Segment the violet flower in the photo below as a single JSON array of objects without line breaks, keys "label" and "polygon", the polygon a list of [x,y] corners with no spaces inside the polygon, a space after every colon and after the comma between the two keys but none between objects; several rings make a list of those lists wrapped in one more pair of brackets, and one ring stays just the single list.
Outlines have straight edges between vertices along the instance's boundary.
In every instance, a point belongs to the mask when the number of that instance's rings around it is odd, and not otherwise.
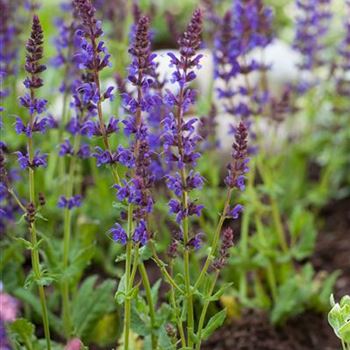
[{"label": "violet flower", "polygon": [[217,121],[217,109],[213,103],[209,112],[206,116],[202,116],[200,119],[201,125],[198,131],[202,139],[202,147],[203,151],[212,150],[217,150],[220,146],[220,142],[217,138],[216,134],[216,128],[218,124]]},{"label": "violet flower", "polygon": [[[200,60],[202,55],[196,53],[201,44],[202,16],[200,10],[196,10],[193,14],[190,22],[183,36],[179,39],[180,53],[180,57],[176,57],[173,53],[168,53],[170,60],[170,65],[174,67],[174,71],[172,75],[171,81],[179,87],[178,93],[175,95],[168,90],[165,96],[166,103],[176,111],[170,112],[164,119],[164,128],[163,139],[165,158],[166,162],[170,165],[175,164],[178,170],[174,175],[167,175],[166,180],[168,188],[178,197],[183,198],[184,192],[188,193],[194,189],[199,188],[203,185],[203,180],[200,174],[196,173],[193,168],[196,164],[197,159],[201,156],[196,148],[200,138],[195,131],[195,126],[197,119],[193,118],[186,121],[183,116],[194,102],[196,96],[195,92],[187,85],[197,77],[194,71],[195,67],[200,67]],[[171,199],[169,202],[169,211],[176,215],[176,220],[179,225],[187,218],[194,215],[200,216],[203,207],[190,200],[185,202],[177,199]],[[190,240],[196,237],[188,237],[189,241],[183,243],[188,244]],[[189,175],[185,174],[189,169]]]},{"label": "violet flower", "polygon": [[63,196],[60,197],[58,203],[58,207],[61,208],[67,208],[70,210],[74,208],[75,207],[80,207],[81,205],[81,195],[76,195],[70,198],[67,198]]},{"label": "violet flower", "polygon": [[236,37],[239,38],[240,44],[240,50],[243,55],[255,48],[260,47],[264,48],[272,41],[273,35],[272,25],[273,13],[272,8],[264,4],[262,0],[234,0],[232,9],[234,32]]},{"label": "violet flower", "polygon": [[302,70],[311,70],[325,64],[325,62],[322,58],[322,51],[324,48],[324,44],[323,40],[328,31],[330,18],[331,18],[330,5],[330,0],[296,0],[296,6],[298,10],[298,15],[296,19],[296,30],[293,47],[303,55],[303,60],[298,67]]},{"label": "violet flower", "polygon": [[[19,33],[18,27],[16,25],[16,13],[18,4],[14,4],[12,1],[6,0],[1,0],[0,3],[1,18],[0,27],[0,84],[0,93],[1,105],[7,95],[8,96],[10,90],[6,86],[7,79],[12,75],[16,74],[17,70],[17,62],[18,50],[16,44],[18,39],[17,37]],[[4,110],[4,106],[0,106],[0,112]]]},{"label": "violet flower", "polygon": [[[338,51],[339,53],[337,65],[336,86],[336,90],[338,95],[343,97],[349,99],[350,93],[350,81],[349,77],[350,67],[350,20],[348,15],[344,21],[345,30],[345,34],[343,39],[339,47]],[[350,12],[350,1],[348,0],[346,2],[346,13],[349,14]],[[346,109],[341,111],[339,107],[336,107],[336,110],[347,113],[350,110]]]},{"label": "violet flower", "polygon": [[22,152],[18,151],[19,152],[15,152],[17,156],[19,165],[21,169],[27,169],[29,168],[34,169],[40,167],[46,167],[47,165],[47,154],[40,154],[40,151],[36,151],[31,160],[29,154],[23,154]]},{"label": "violet flower", "polygon": [[[119,128],[117,126],[118,121],[111,117],[108,125],[104,124],[102,112],[102,102],[113,97],[112,92],[114,88],[110,86],[104,91],[101,90],[99,74],[105,68],[110,65],[110,56],[104,43],[100,38],[103,36],[102,23],[96,20],[95,15],[96,10],[90,0],[74,0],[73,4],[81,23],[79,28],[76,33],[79,44],[79,50],[74,54],[74,59],[79,69],[86,71],[85,79],[76,88],[76,92],[80,94],[74,98],[77,105],[87,105],[87,109],[91,117],[98,116],[98,125],[90,120],[81,121],[77,124],[81,125],[81,132],[91,136],[95,135],[97,136],[101,135],[106,150],[99,150],[92,155],[96,157],[98,166],[102,164],[111,164],[116,161],[117,155],[112,153],[109,146],[108,136]],[[109,153],[108,158],[105,152]]]},{"label": "violet flower", "polygon": [[16,220],[16,216],[20,209],[18,205],[11,194],[9,193],[8,189],[13,186],[14,182],[19,180],[17,169],[13,169],[9,171],[6,169],[4,149],[1,146],[0,151],[0,236],[8,232],[8,227],[10,224],[14,224]]},{"label": "violet flower", "polygon": [[125,231],[120,224],[116,223],[115,223],[113,227],[113,228],[110,229],[108,233],[109,233],[112,235],[112,239],[116,242],[118,242],[122,244],[123,245],[125,245],[127,241],[127,235]]},{"label": "violet flower", "polygon": [[[258,47],[265,48],[272,40],[272,11],[270,7],[265,6],[261,0],[235,0],[233,4],[232,10],[227,11],[223,18],[217,35],[215,38],[215,52],[214,56],[215,66],[215,77],[220,79],[224,82],[224,86],[217,89],[219,98],[223,100],[225,111],[230,114],[241,119],[243,118],[248,122],[249,118],[254,115],[260,114],[268,100],[268,94],[267,87],[253,86],[249,81],[248,75],[255,71],[264,72],[269,68],[262,62],[247,58],[247,54],[252,50]],[[239,76],[244,76],[245,86],[237,86],[236,79]]]},{"label": "violet flower", "polygon": [[244,183],[245,175],[249,170],[248,166],[249,158],[247,158],[247,151],[248,153],[247,144],[248,133],[246,123],[240,122],[235,132],[235,141],[233,147],[232,160],[227,167],[228,173],[225,179],[225,184],[230,188],[236,188],[242,191],[245,187]]},{"label": "violet flower", "polygon": [[234,219],[238,219],[241,213],[243,212],[244,208],[241,204],[237,204],[234,208],[227,213],[227,214],[228,217],[232,217]]},{"label": "violet flower", "polygon": [[214,269],[215,269],[219,270],[223,268],[226,263],[226,262],[229,257],[229,250],[233,245],[233,240],[234,236],[232,228],[228,227],[223,231],[222,236],[221,246],[219,251],[218,256],[214,261],[212,265]]},{"label": "violet flower", "polygon": [[[102,70],[106,67],[110,65],[110,55],[107,50],[103,41],[98,39],[103,35],[102,24],[101,22],[96,20],[95,15],[96,10],[93,6],[90,0],[73,0],[73,3],[76,10],[82,23],[76,34],[77,34],[80,44],[80,49],[74,56],[75,59],[80,69],[88,69],[96,73]],[[101,97],[98,91],[99,99]],[[93,89],[97,89],[96,85]],[[95,83],[97,85],[96,80]]]},{"label": "violet flower", "polygon": [[155,55],[151,54],[151,49],[149,29],[149,18],[141,15],[135,27],[132,39],[132,43],[129,49],[132,59],[129,69],[128,79],[132,86],[134,91],[130,92],[126,92],[122,95],[123,105],[127,113],[127,118],[122,122],[124,125],[124,132],[130,141],[129,147],[125,148],[120,145],[113,157],[121,164],[133,170],[122,183],[114,186],[117,190],[117,197],[120,201],[124,200],[133,205],[133,216],[136,223],[135,231],[130,238],[136,243],[141,245],[145,245],[149,239],[150,235],[147,225],[147,217],[153,208],[153,201],[150,190],[154,182],[154,177],[150,171],[151,155],[149,134],[147,126],[144,119],[144,114],[159,101],[151,92],[151,88],[154,82],[153,76]]},{"label": "violet flower", "polygon": [[[20,98],[20,104],[29,110],[30,118],[27,124],[19,117],[16,118],[15,129],[18,134],[24,133],[28,138],[32,138],[34,132],[44,133],[48,129],[56,126],[56,123],[51,116],[40,116],[46,109],[47,100],[35,96],[35,91],[44,85],[40,75],[46,68],[46,66],[41,64],[40,62],[43,56],[43,31],[38,17],[34,14],[33,19],[31,35],[26,45],[27,54],[26,59],[25,69],[28,75],[24,81],[25,87],[30,91]],[[47,155],[41,155],[39,151],[36,151],[34,155],[24,154],[21,152],[16,152],[19,164],[22,169],[30,168],[45,167],[47,164]]]}]

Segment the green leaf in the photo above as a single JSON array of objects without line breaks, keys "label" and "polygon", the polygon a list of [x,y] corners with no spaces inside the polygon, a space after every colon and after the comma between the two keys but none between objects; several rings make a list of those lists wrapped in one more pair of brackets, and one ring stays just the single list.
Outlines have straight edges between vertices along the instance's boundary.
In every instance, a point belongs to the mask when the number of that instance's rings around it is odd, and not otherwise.
[{"label": "green leaf", "polygon": [[119,255],[118,255],[116,259],[115,260],[116,263],[118,263],[126,260],[126,254],[124,253]]},{"label": "green leaf", "polygon": [[151,289],[151,298],[152,296],[153,305],[157,305],[158,299],[159,289],[161,285],[162,280],[160,279],[158,279]]},{"label": "green leaf", "polygon": [[348,295],[346,295],[342,297],[340,302],[340,306],[343,308],[344,307],[350,307],[350,296]]},{"label": "green leaf", "polygon": [[12,337],[22,344],[25,344],[27,349],[33,349],[32,345],[34,334],[35,329],[34,325],[27,320],[23,318],[19,318],[9,325],[8,328],[10,333],[10,337]]},{"label": "green leaf", "polygon": [[117,202],[114,201],[112,204],[112,207],[120,211],[120,212],[123,211],[127,210],[127,205],[122,202],[119,201]]},{"label": "green leaf", "polygon": [[153,255],[152,251],[148,245],[146,245],[139,249],[139,256],[142,261],[144,261],[149,260],[152,256]]},{"label": "green leaf", "polygon": [[72,258],[68,268],[64,271],[63,270],[62,279],[70,281],[74,279],[77,279],[84,270],[89,264],[94,255],[95,251],[95,245],[90,245],[90,246],[83,248],[79,249],[76,253]]},{"label": "green leaf", "polygon": [[225,291],[233,285],[233,283],[231,282],[229,283],[224,283],[221,287],[216,293],[211,296],[210,301],[214,301],[219,300],[221,296],[225,293]]},{"label": "green leaf", "polygon": [[169,304],[163,303],[156,313],[156,324],[160,325],[166,322],[170,321],[171,316],[173,312],[172,308]]},{"label": "green leaf", "polygon": [[[41,307],[40,302],[36,296],[29,290],[21,288],[17,288],[19,289],[14,290],[13,294],[19,299],[26,303],[32,307],[36,314],[40,316],[42,311]],[[49,310],[48,309],[48,313],[50,325],[54,330],[57,334],[62,334],[62,325],[60,319]]]},{"label": "green leaf", "polygon": [[124,303],[126,294],[125,295],[126,283],[126,278],[125,273],[120,280],[118,286],[117,292],[116,292],[114,297],[118,305],[119,303],[120,305]]},{"label": "green leaf", "polygon": [[107,280],[97,286],[96,285],[97,276],[91,276],[86,279],[80,287],[75,297],[72,302],[73,307],[72,312],[72,317],[75,327],[75,332],[78,337],[85,339],[93,329],[97,321],[101,319],[106,314],[114,310],[114,305],[112,295],[113,295],[114,283],[112,280]]},{"label": "green leaf", "polygon": [[340,328],[338,332],[339,332],[339,335],[342,340],[347,343],[350,343],[350,321],[349,321]]},{"label": "green leaf", "polygon": [[36,212],[35,217],[42,220],[47,222],[49,220],[43,216],[40,212]]},{"label": "green leaf", "polygon": [[319,311],[324,312],[328,311],[329,303],[329,295],[331,295],[333,289],[336,281],[340,274],[340,272],[339,271],[335,271],[329,275],[326,279],[321,282],[323,284],[319,287],[321,288],[317,293],[315,298],[317,303],[316,307]]},{"label": "green leaf", "polygon": [[[328,314],[328,322],[332,327],[336,335],[345,342],[350,342],[350,296],[344,296],[339,303],[335,303],[334,305]],[[334,303],[334,297],[333,300]]]},{"label": "green leaf", "polygon": [[19,237],[18,237],[16,238],[15,239],[15,240],[21,243],[26,249],[31,250],[32,248],[32,243],[29,241],[23,238]]},{"label": "green leaf", "polygon": [[88,342],[90,341],[102,347],[106,347],[116,341],[117,337],[121,335],[123,327],[123,324],[119,314],[116,312],[112,312],[114,313],[107,314],[97,321],[92,332],[88,335]]},{"label": "green leaf", "polygon": [[222,325],[226,318],[226,313],[227,313],[226,309],[223,309],[212,317],[211,317],[206,326],[203,330],[201,337],[201,339],[207,339],[216,329]]},{"label": "green leaf", "polygon": [[37,279],[32,271],[27,277],[24,283],[24,288],[28,289],[33,283],[36,283],[38,285],[44,286],[48,286],[52,284],[52,282],[56,281],[57,279],[57,275],[47,272],[49,271],[44,270],[42,271],[41,272],[41,277]]},{"label": "green leaf", "polygon": [[330,296],[330,303],[331,307],[334,307],[336,303],[335,302],[334,294],[332,293]]},{"label": "green leaf", "polygon": [[308,305],[312,300],[314,295],[311,287],[313,280],[313,270],[311,264],[306,264],[300,274],[299,273],[291,277],[278,287],[277,297],[274,306],[271,312],[271,319],[273,324],[281,323],[287,318],[295,315],[303,311],[306,305]]},{"label": "green leaf", "polygon": [[160,328],[159,332],[159,336],[158,341],[159,350],[171,350],[176,349],[174,344],[172,342],[166,331],[165,324]]},{"label": "green leaf", "polygon": [[139,335],[144,336],[150,335],[151,331],[150,325],[147,324],[145,320],[143,320],[135,308],[132,308],[131,317],[131,327],[133,331]]}]

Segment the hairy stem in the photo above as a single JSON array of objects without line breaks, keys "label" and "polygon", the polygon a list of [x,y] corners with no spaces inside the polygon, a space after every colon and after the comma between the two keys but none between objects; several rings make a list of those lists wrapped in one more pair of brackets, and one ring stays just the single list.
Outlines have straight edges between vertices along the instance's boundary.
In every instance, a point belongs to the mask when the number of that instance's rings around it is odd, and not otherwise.
[{"label": "hairy stem", "polygon": [[[65,277],[62,284],[61,288],[62,292],[62,315],[64,326],[65,334],[67,339],[71,336],[71,318],[70,307],[69,284],[69,280]],[[64,211],[64,228],[63,251],[63,271],[66,272],[69,262],[69,257],[71,234],[71,210],[65,206]],[[79,149],[80,145],[80,135],[77,135],[74,140],[73,150],[73,154],[70,160],[68,178],[68,182],[66,185],[66,192],[65,194],[67,198],[71,198],[73,194],[74,184],[74,180],[77,163],[76,155]]]},{"label": "hairy stem", "polygon": [[157,347],[157,338],[155,332],[156,327],[155,310],[154,304],[153,302],[151,288],[147,272],[145,266],[143,262],[142,261],[139,265],[139,269],[141,276],[143,285],[145,289],[147,302],[149,307],[149,313],[151,324],[152,330],[151,337],[152,345],[152,349],[156,349]]},{"label": "hairy stem", "polygon": [[[181,343],[182,347],[185,348],[186,346],[186,339],[183,327],[183,325],[180,318],[179,311],[180,311],[178,306],[176,302],[175,291],[174,287],[171,284],[170,294],[170,298],[175,315],[177,326],[180,335]],[[170,270],[172,276],[173,271],[172,264],[174,262],[171,262]]]},{"label": "hairy stem", "polygon": [[194,286],[194,289],[197,289],[203,280],[204,277],[210,266],[210,265],[214,258],[214,255],[216,251],[220,239],[220,235],[222,228],[223,224],[226,218],[226,213],[227,213],[232,195],[233,190],[229,189],[227,192],[223,211],[221,215],[217,226],[210,247],[210,252],[208,255],[200,274]]},{"label": "hairy stem", "polygon": [[200,350],[201,344],[202,331],[203,329],[205,319],[210,302],[210,297],[211,297],[217,281],[219,275],[219,271],[217,270],[215,274],[214,278],[210,286],[210,288],[208,292],[207,298],[203,306],[198,325],[197,333],[197,337],[196,350]]},{"label": "hairy stem", "polygon": [[[48,313],[47,309],[46,298],[44,288],[40,281],[41,277],[40,261],[39,254],[39,249],[37,245],[37,238],[35,222],[31,223],[29,228],[31,239],[32,246],[31,253],[31,260],[35,278],[36,282],[38,285],[39,295],[42,312],[42,319],[44,328],[44,332],[46,340],[47,349],[51,350],[50,330],[49,325]],[[35,183],[34,170],[29,167],[29,198],[31,203],[35,204]],[[32,163],[34,155],[34,150],[33,146],[32,137],[29,137],[27,146],[28,148],[29,161]],[[31,115],[30,120],[31,126],[33,122],[33,115]],[[33,93],[32,91],[32,98],[34,98]]]},{"label": "hairy stem", "polygon": [[132,232],[132,223],[133,209],[132,205],[128,205],[128,224],[127,231],[128,239],[126,249],[125,272],[125,294],[126,296],[124,306],[124,350],[129,350],[130,325],[131,315],[131,300],[129,297],[129,287],[131,279],[132,252],[132,242],[131,238]]},{"label": "hairy stem", "polygon": [[152,251],[152,257],[155,262],[160,269],[164,276],[166,280],[172,287],[176,289],[183,295],[185,293],[181,288],[175,281],[171,276],[167,270],[164,263],[158,256],[153,241],[151,241],[150,240],[149,245]]}]

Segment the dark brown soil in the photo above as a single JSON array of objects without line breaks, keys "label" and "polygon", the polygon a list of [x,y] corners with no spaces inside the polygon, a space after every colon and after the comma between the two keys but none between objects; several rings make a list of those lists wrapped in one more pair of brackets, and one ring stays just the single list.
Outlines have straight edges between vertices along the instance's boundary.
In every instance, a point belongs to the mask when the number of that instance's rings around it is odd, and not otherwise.
[{"label": "dark brown soil", "polygon": [[[266,314],[258,311],[247,311],[241,319],[225,326],[215,333],[203,346],[202,350],[269,350],[337,350],[341,347],[339,341],[334,335],[327,322],[325,315],[308,312],[288,321],[284,326],[278,329],[271,325]],[[321,216],[324,221],[319,234],[314,257],[312,261],[316,270],[329,272],[340,270],[341,274],[337,281],[335,288],[335,294],[337,298],[350,292],[350,198],[328,205],[322,212]]]},{"label": "dark brown soil", "polygon": [[341,274],[336,283],[335,290],[335,296],[337,298],[350,293],[350,198],[334,203],[326,207],[321,214],[324,220],[324,225],[320,234],[319,235],[315,253],[313,260],[313,264],[317,270],[323,270],[329,272],[337,270],[341,271]]},{"label": "dark brown soil", "polygon": [[202,349],[207,350],[292,350],[339,350],[339,341],[333,336],[332,331],[326,323],[324,316],[312,313],[306,313],[294,319],[289,321],[281,328],[274,328],[270,323],[266,314],[256,311],[250,311],[246,313],[242,319],[224,327],[214,334],[205,345]]}]

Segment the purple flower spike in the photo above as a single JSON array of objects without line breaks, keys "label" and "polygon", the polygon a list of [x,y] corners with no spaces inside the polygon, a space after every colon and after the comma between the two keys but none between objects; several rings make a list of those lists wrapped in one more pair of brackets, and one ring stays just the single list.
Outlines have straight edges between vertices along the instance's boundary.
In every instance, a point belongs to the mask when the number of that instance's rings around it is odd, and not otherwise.
[{"label": "purple flower spike", "polygon": [[[28,138],[32,138],[33,132],[37,132],[44,133],[47,129],[55,127],[57,124],[51,115],[43,117],[37,116],[45,112],[47,101],[36,97],[34,91],[43,85],[43,81],[39,75],[47,68],[39,62],[43,57],[43,31],[38,17],[34,14],[32,22],[32,28],[30,37],[27,42],[26,47],[27,53],[26,58],[25,70],[28,74],[28,75],[24,82],[25,87],[30,91],[20,98],[20,104],[29,110],[30,119],[27,123],[17,116],[15,124],[15,129],[18,134],[25,134]],[[19,164],[22,169],[32,168],[33,169],[40,167],[46,167],[47,163],[47,155],[36,151],[31,159],[28,154],[22,154],[22,152],[16,152]]]},{"label": "purple flower spike", "polygon": [[294,41],[294,48],[298,50],[303,56],[303,60],[298,67],[303,70],[311,70],[326,63],[322,58],[322,53],[324,46],[324,38],[327,33],[330,26],[329,22],[331,18],[330,5],[330,0],[296,0],[296,6],[298,10],[298,15],[296,19],[296,31]]},{"label": "purple flower spike", "polygon": [[157,100],[154,96],[154,92],[151,88],[154,84],[154,71],[155,65],[153,61],[155,57],[151,52],[151,48],[148,17],[140,15],[133,29],[130,47],[128,51],[131,56],[131,63],[128,70],[128,80],[131,84],[131,88],[125,90],[122,96],[122,103],[127,115],[122,122],[124,126],[124,133],[130,141],[128,147],[124,147],[120,145],[115,153],[115,159],[121,164],[131,170],[127,174],[127,180],[123,181],[122,185],[118,184],[114,186],[117,190],[117,199],[124,200],[133,205],[133,217],[137,225],[133,237],[135,243],[145,244],[149,236],[147,225],[147,215],[153,210],[153,200],[151,196],[150,190],[154,182],[154,177],[150,170],[152,152],[150,150],[148,127],[144,121],[144,114],[150,110],[154,105]]},{"label": "purple flower spike", "polygon": [[213,262],[213,268],[217,269],[218,270],[222,269],[225,265],[227,260],[229,257],[229,249],[234,245],[233,241],[234,235],[233,230],[229,227],[223,231],[222,236],[222,240],[221,245],[217,259]]},{"label": "purple flower spike", "polygon": [[[9,86],[6,82],[11,75],[15,75],[17,71],[17,65],[16,63],[18,55],[18,36],[20,32],[17,26],[18,17],[17,12],[18,4],[10,1],[1,1],[1,14],[0,37],[0,45],[1,49],[0,60],[0,92],[1,104],[3,104],[6,96],[8,96],[10,92]],[[0,112],[4,110],[4,106],[0,106]]]},{"label": "purple flower spike", "polygon": [[28,54],[26,58],[25,70],[30,74],[30,77],[27,77],[24,83],[28,89],[36,89],[42,86],[43,82],[39,75],[41,73],[46,70],[46,66],[39,63],[39,62],[43,57],[43,32],[38,16],[34,15],[33,18],[31,35],[27,42],[26,47]]},{"label": "purple flower spike", "polygon": [[248,136],[247,127],[242,121],[239,125],[235,131],[235,142],[233,146],[232,162],[227,166],[228,174],[225,180],[226,185],[231,188],[239,188],[242,192],[245,188],[245,179],[244,175],[248,170],[247,164],[249,160],[248,161],[247,154],[247,140]]},{"label": "purple flower spike", "polygon": [[[95,15],[96,10],[90,0],[73,0],[73,4],[80,18],[82,25],[80,29],[76,33],[77,36],[80,43],[80,50],[76,53],[74,57],[77,64],[80,69],[85,69],[98,72],[104,69],[105,67],[110,66],[110,55],[107,50],[103,41],[97,41],[103,34],[101,22],[96,20]],[[112,90],[108,88],[104,96],[106,98],[110,98]]]}]

